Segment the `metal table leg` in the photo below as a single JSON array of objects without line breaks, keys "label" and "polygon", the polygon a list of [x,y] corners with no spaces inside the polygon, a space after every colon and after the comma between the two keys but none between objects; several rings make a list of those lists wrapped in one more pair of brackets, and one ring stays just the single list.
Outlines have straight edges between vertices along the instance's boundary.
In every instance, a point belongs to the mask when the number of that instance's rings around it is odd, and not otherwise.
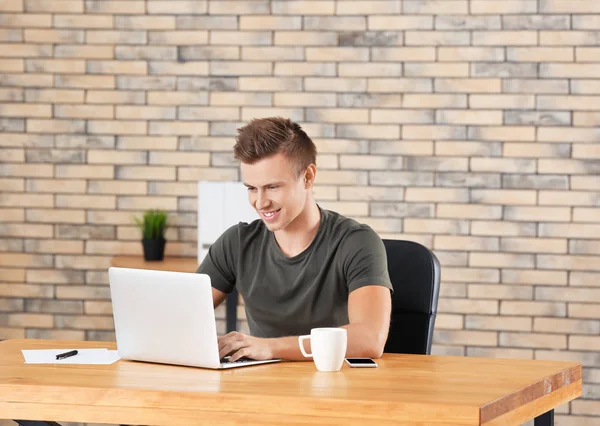
[{"label": "metal table leg", "polygon": [[554,426],[554,410],[551,410],[535,418],[534,422],[534,426]]}]

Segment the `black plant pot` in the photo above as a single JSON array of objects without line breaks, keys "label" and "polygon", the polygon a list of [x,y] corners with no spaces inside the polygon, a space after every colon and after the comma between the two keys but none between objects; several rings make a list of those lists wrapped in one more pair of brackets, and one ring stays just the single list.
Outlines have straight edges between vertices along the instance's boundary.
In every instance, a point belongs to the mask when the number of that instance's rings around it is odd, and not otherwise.
[{"label": "black plant pot", "polygon": [[144,259],[147,261],[162,261],[164,257],[164,252],[166,241],[165,239],[156,240],[148,239],[143,239],[142,241],[144,253]]}]

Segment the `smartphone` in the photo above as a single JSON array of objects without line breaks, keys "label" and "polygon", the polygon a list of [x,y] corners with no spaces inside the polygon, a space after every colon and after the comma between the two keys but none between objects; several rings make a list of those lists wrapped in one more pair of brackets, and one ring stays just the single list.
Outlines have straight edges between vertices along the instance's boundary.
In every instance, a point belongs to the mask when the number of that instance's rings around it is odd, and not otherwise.
[{"label": "smartphone", "polygon": [[347,364],[351,367],[370,367],[374,368],[378,366],[374,360],[370,358],[346,358],[345,360]]}]

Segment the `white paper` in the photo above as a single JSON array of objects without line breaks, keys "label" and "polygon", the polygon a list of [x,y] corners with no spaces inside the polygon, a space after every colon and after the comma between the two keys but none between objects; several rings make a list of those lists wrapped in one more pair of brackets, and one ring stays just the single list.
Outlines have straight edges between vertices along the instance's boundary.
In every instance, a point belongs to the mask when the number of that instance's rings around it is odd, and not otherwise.
[{"label": "white paper", "polygon": [[[94,349],[72,349],[65,348],[61,349],[27,350],[21,350],[27,364],[89,364],[104,365],[111,364],[120,359],[116,350],[109,350],[105,348]],[[57,360],[56,355],[67,352],[77,350],[79,354],[63,359]]]}]

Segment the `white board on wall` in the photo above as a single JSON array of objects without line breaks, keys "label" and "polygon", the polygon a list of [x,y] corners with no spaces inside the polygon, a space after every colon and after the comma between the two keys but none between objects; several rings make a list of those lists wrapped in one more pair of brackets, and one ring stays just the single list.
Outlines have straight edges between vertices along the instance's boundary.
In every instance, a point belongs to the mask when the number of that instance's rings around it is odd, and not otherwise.
[{"label": "white board on wall", "polygon": [[206,181],[198,181],[198,262],[200,263],[208,251],[211,244],[226,230],[231,226],[241,222],[249,223],[259,218],[257,214],[248,201],[247,188],[239,181],[228,182]]}]

